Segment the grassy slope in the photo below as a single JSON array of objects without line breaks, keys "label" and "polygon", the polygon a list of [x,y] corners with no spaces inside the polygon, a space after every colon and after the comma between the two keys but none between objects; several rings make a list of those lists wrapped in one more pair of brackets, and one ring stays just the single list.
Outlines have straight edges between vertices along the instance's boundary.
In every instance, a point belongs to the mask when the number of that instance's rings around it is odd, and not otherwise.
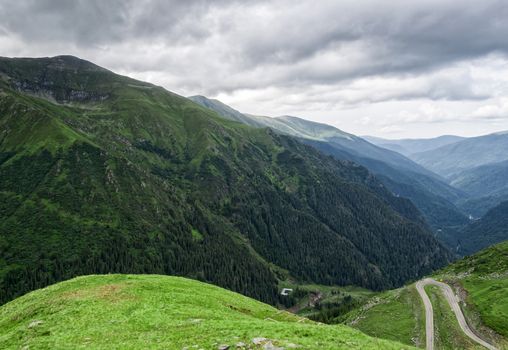
[{"label": "grassy slope", "polygon": [[411,345],[419,346],[425,343],[425,319],[423,306],[419,300],[417,292],[413,285],[399,289],[385,292],[374,297],[359,309],[352,312],[348,315],[346,322],[349,325],[360,330],[369,335],[399,341]]},{"label": "grassy slope", "polygon": [[[442,280],[452,285],[457,293],[466,302],[461,305],[470,326],[486,339],[503,349],[508,347],[508,292],[508,241],[507,241],[460,260],[431,276],[438,280]],[[359,310],[350,313],[346,323],[370,335],[399,341],[408,344],[422,345],[424,341],[424,310],[419,296],[412,285],[397,290],[386,292],[375,296]],[[448,349],[455,348],[475,349],[476,345],[465,338],[459,328],[454,315],[440,293],[429,287],[427,291],[433,303],[435,315],[436,341],[440,348]]]},{"label": "grassy slope", "polygon": [[94,348],[110,349],[149,348],[179,349],[196,345],[204,349],[215,349],[221,344],[233,345],[242,342],[255,349],[251,339],[258,337],[269,338],[276,345],[290,347],[294,344],[306,349],[399,349],[408,347],[392,342],[371,338],[357,331],[341,325],[333,326],[318,324],[288,313],[279,311],[267,305],[215,286],[183,278],[153,275],[96,275],[77,278],[32,292],[5,305],[0,308],[0,342],[6,350],[28,346],[32,349]]},{"label": "grassy slope", "polygon": [[488,248],[474,255],[465,258],[451,265],[440,272],[437,276],[450,282],[466,292],[465,298],[468,306],[465,310],[470,314],[470,318],[475,323],[474,326],[488,336],[490,332],[486,329],[482,329],[481,325],[484,325],[508,339],[508,292],[508,241]]},{"label": "grassy slope", "polygon": [[[2,117],[0,120],[0,128],[5,131],[0,136],[0,151],[22,151],[26,154],[32,154],[43,149],[53,152],[61,148],[66,148],[78,141],[85,141],[84,137],[67,126],[58,119],[51,116],[59,113],[63,118],[68,116],[65,109],[59,108],[49,102],[6,89],[4,84],[0,81],[0,89],[3,93],[0,99],[0,109],[2,112]],[[3,85],[5,90],[1,90]]]}]

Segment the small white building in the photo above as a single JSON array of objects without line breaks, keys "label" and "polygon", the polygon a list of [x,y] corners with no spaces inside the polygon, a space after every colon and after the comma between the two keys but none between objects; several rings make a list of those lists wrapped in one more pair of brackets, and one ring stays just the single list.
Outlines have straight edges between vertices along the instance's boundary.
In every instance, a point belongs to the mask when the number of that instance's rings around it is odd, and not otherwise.
[{"label": "small white building", "polygon": [[294,291],[292,290],[294,289],[287,288],[283,288],[281,292],[282,297],[283,296],[287,296]]}]

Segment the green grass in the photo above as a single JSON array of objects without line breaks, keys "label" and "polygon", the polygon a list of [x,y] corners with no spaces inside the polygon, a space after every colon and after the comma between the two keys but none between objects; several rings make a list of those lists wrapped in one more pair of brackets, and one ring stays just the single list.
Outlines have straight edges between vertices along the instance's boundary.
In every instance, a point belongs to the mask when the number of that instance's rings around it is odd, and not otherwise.
[{"label": "green grass", "polygon": [[8,95],[0,100],[0,109],[3,113],[0,123],[0,128],[10,131],[2,141],[2,150],[17,151],[23,150],[26,154],[33,154],[43,149],[49,150],[53,153],[62,148],[68,147],[77,141],[84,142],[88,142],[85,137],[67,126],[57,118],[53,117],[57,115],[63,118],[68,117],[68,109],[61,107],[56,107],[48,102],[28,96],[24,96],[15,92],[10,92]]},{"label": "green grass", "polygon": [[496,244],[475,254],[464,258],[446,267],[437,274],[441,276],[454,275],[467,273],[477,275],[499,274],[508,271],[508,241]]},{"label": "green grass", "polygon": [[468,299],[474,306],[479,313],[481,317],[482,322],[487,326],[503,336],[508,337],[508,278],[491,279],[467,278],[462,280],[462,284],[468,292]]},{"label": "green grass", "polygon": [[508,241],[487,248],[476,254],[464,258],[436,273],[435,278],[446,280],[465,290],[467,307],[463,309],[476,328],[480,330],[483,335],[489,335],[489,331],[484,329],[485,326],[494,331],[505,339],[495,337],[495,341],[507,343],[508,333],[508,288]]},{"label": "green grass", "polygon": [[[486,249],[476,254],[460,260],[435,273],[432,277],[450,284],[465,302],[461,306],[471,328],[483,338],[494,344],[500,349],[508,349],[508,277],[508,241]],[[425,315],[422,302],[413,285],[397,290],[389,291],[372,297],[364,306],[351,312],[348,316],[346,323],[370,335],[399,341],[406,344],[414,344],[421,347],[425,346]],[[455,316],[441,294],[432,285],[426,288],[434,308],[436,337],[436,348],[441,349],[474,349],[478,346],[464,335],[460,329]]]},{"label": "green grass", "polygon": [[350,313],[348,316],[347,324],[364,332],[372,336],[399,341],[405,344],[421,346],[425,342],[424,313],[423,306],[413,285],[399,289],[385,292],[374,297],[361,308]]},{"label": "green grass", "polygon": [[270,339],[274,345],[290,348],[295,345],[303,349],[399,349],[408,347],[393,342],[371,338],[346,326],[318,324],[272,307],[257,301],[215,286],[183,278],[154,275],[93,275],[73,279],[35,291],[0,307],[0,343],[4,349],[66,349],[70,348],[103,349],[174,349],[191,348],[216,349],[221,344],[232,345],[242,342],[255,349],[252,339],[258,337]]}]

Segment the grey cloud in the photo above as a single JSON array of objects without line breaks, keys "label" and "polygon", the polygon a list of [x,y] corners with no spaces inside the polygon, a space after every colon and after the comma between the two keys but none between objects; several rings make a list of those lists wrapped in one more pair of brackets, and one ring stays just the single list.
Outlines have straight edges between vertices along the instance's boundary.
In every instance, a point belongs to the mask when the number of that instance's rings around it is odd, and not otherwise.
[{"label": "grey cloud", "polygon": [[[330,66],[330,74],[325,77],[309,76],[309,80],[345,79],[351,76],[392,72],[397,73],[412,71],[420,71],[463,59],[481,56],[495,51],[508,52],[508,41],[504,38],[508,28],[508,2],[489,0],[480,2],[466,1],[459,4],[455,1],[393,1],[389,2],[369,1],[358,2],[346,1],[321,1],[318,6],[311,2],[283,2],[275,2],[279,5],[274,7],[275,12],[282,8],[278,17],[268,17],[264,26],[253,28],[253,32],[246,34],[249,39],[243,42],[246,59],[253,65],[264,63],[283,64],[309,58],[323,51],[336,49],[345,43],[356,41],[374,49],[370,54],[371,60],[363,66],[347,72],[336,71]],[[298,76],[306,77],[304,72],[299,72]]]},{"label": "grey cloud", "polygon": [[[368,53],[370,60],[349,70],[336,69],[332,62],[316,71],[301,71],[288,69],[289,80],[303,81],[331,81],[366,75],[420,71],[452,61],[483,55],[495,51],[508,52],[508,42],[504,37],[508,30],[508,3],[501,0],[469,1],[458,3],[454,1],[394,1],[382,4],[378,1],[320,1],[319,6],[313,1],[273,1],[259,7],[259,2],[211,1],[198,0],[188,1],[118,1],[98,1],[33,0],[10,3],[3,2],[1,19],[6,29],[23,37],[26,41],[47,40],[69,40],[74,46],[95,45],[110,45],[129,40],[161,41],[172,48],[182,41],[194,42],[196,46],[212,35],[211,30],[216,28],[230,47],[229,58],[232,70],[267,65],[287,66],[308,59],[323,52],[336,50],[345,44],[356,41],[374,49]],[[217,18],[205,18],[214,9]],[[221,17],[221,10],[227,14]]]},{"label": "grey cloud", "polygon": [[80,45],[98,44],[121,39],[122,33],[118,28],[127,21],[127,4],[119,0],[105,1],[67,1],[63,0],[45,1],[29,0],[13,2],[1,1],[0,5],[1,9],[0,18],[5,30],[19,36],[28,43],[40,41],[49,42],[67,39],[69,43]]},{"label": "grey cloud", "polygon": [[175,0],[163,1],[141,0],[77,0],[73,1],[63,0],[30,0],[14,2],[0,0],[0,19],[5,29],[20,36],[28,42],[43,40],[50,41],[66,40],[77,46],[109,44],[130,40],[143,39],[151,40],[163,37],[168,40],[183,39],[191,37],[199,39],[207,35],[205,28],[200,26],[200,19],[212,5],[219,6],[226,1],[219,1],[209,2],[202,0],[179,1]]},{"label": "grey cloud", "polygon": [[[374,103],[390,100],[409,100],[423,98],[434,100],[481,100],[489,97],[488,91],[475,91],[475,80],[467,75],[437,78],[430,75],[467,60],[473,60],[494,53],[501,56],[508,54],[508,2],[502,0],[462,1],[448,0],[394,1],[364,0],[276,1],[204,0],[177,1],[149,0],[30,0],[13,2],[0,0],[0,37],[10,37],[13,44],[18,39],[21,53],[63,54],[62,47],[108,67],[141,78],[149,77],[155,82],[182,93],[200,93],[216,95],[222,92],[231,94],[238,90],[274,87],[285,92],[301,91],[299,103],[350,104]],[[373,92],[367,87],[351,96],[333,92],[349,89],[356,81],[370,77],[394,78],[402,82],[400,86],[386,92],[379,86]],[[411,78],[427,80],[416,87],[404,87],[404,80]],[[313,97],[309,86],[326,86]]]}]

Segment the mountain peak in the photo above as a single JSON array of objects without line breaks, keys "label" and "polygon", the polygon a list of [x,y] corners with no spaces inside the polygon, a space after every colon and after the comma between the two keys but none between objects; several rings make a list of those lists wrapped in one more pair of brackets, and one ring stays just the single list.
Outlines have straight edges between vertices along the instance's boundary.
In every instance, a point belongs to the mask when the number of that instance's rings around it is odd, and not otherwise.
[{"label": "mountain peak", "polygon": [[93,63],[75,56],[69,55],[61,55],[57,56],[51,57],[49,59],[51,63],[59,65],[62,67],[78,69],[92,70],[103,71],[108,71],[108,70]]},{"label": "mountain peak", "polygon": [[64,55],[62,56],[35,58],[14,58],[0,57],[0,79],[4,80],[12,89],[41,97],[54,102],[62,103],[75,102],[98,101],[106,99],[110,95],[112,82],[125,82],[134,80],[116,74],[106,69],[87,61],[74,56]]},{"label": "mountain peak", "polygon": [[30,68],[36,70],[46,67],[47,69],[64,70],[72,69],[70,70],[94,71],[110,72],[108,70],[91,62],[72,55],[57,55],[59,56],[33,58],[21,57],[17,58],[5,57],[0,57],[0,62],[4,63],[4,65],[10,65],[13,69],[14,67],[21,68]]}]

